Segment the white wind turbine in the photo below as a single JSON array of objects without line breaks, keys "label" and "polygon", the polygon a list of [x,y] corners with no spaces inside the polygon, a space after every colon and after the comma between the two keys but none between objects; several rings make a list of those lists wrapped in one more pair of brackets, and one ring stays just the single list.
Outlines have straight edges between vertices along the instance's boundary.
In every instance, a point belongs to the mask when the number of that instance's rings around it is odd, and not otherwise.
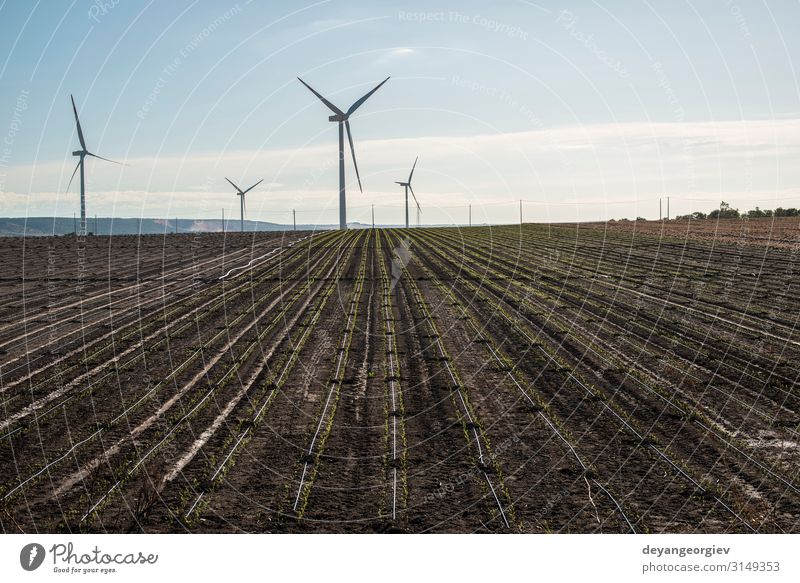
[{"label": "white wind turbine", "polygon": [[340,229],[347,229],[346,209],[344,154],[344,131],[346,130],[355,170],[359,185],[359,189],[363,192],[357,165],[349,121],[349,117],[376,91],[391,77],[388,77],[374,88],[351,105],[347,112],[343,112],[306,83],[298,77],[299,81],[304,85],[328,107],[335,114],[329,117],[329,121],[338,123],[339,137],[339,201]]},{"label": "white wind turbine", "polygon": [[243,191],[235,184],[229,179],[226,176],[225,179],[237,190],[237,194],[240,198],[240,231],[244,232],[244,225],[243,223],[246,210],[245,195],[263,181],[263,178],[254,184],[250,187]]},{"label": "white wind turbine", "polygon": [[417,207],[417,223],[419,226],[419,216],[421,212],[421,208],[411,186],[411,183],[415,167],[418,160],[418,155],[413,165],[409,176],[406,182],[395,181],[395,183],[404,187],[405,191],[405,227],[409,228],[408,194],[410,190]]},{"label": "white wind turbine", "polygon": [[86,236],[86,215],[85,192],[85,172],[84,167],[85,157],[89,156],[117,164],[121,163],[97,155],[88,151],[85,142],[75,104],[74,97],[71,95],[72,106],[76,123],[77,130],[79,141],[81,146],[81,150],[73,151],[73,156],[80,156],[79,161],[75,168],[68,184],[67,190],[68,190],[75,175],[80,167],[80,182],[81,186],[80,193],[80,205],[81,217],[80,219],[79,232],[75,234],[81,236]]}]

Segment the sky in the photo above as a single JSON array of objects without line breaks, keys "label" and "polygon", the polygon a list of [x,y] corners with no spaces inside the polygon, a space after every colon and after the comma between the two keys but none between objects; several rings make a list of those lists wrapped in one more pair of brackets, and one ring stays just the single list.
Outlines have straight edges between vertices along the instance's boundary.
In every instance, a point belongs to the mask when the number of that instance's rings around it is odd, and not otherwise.
[{"label": "sky", "polygon": [[324,105],[296,80],[298,75],[343,110],[387,76],[392,77],[350,118],[363,189],[360,193],[349,155],[346,164],[348,220],[369,222],[373,203],[378,224],[401,223],[404,211],[402,182],[419,155],[413,186],[420,203],[422,224],[464,224],[472,204],[473,222],[506,223],[518,221],[520,199],[525,221],[550,222],[636,217],[658,218],[659,198],[670,197],[672,215],[713,209],[723,199],[740,208],[800,207],[800,38],[791,32],[800,20],[800,1],[703,0],[691,2],[485,1],[190,1],[73,0],[63,2],[0,0],[0,216],[70,216],[79,210],[78,183],[67,185],[77,160],[70,154],[79,147],[69,97],[74,94],[89,151],[125,163],[124,167],[93,159],[86,164],[88,216],[209,218],[238,211],[238,200],[225,177],[244,187],[265,179],[247,198],[248,219],[287,223],[294,208],[300,223],[337,223],[338,215],[337,129]]}]

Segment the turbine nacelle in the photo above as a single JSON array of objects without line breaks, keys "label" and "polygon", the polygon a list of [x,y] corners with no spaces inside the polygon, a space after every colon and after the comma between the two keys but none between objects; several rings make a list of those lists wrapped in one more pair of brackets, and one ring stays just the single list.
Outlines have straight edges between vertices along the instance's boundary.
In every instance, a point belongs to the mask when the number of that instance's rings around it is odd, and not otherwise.
[{"label": "turbine nacelle", "polygon": [[348,115],[344,114],[337,114],[335,115],[329,116],[329,118],[328,118],[330,122],[337,122],[341,123],[347,121],[349,117]]}]

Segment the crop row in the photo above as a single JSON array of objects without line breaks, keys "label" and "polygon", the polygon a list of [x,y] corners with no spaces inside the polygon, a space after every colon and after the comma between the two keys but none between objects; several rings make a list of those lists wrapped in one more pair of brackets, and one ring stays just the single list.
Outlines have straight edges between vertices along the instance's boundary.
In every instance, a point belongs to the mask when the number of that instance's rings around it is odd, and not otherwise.
[{"label": "crop row", "polygon": [[[195,261],[190,266],[182,267],[168,273],[165,267],[160,278],[151,280],[143,280],[138,274],[136,283],[84,295],[80,293],[71,301],[65,304],[46,305],[46,317],[43,326],[35,327],[28,318],[16,319],[0,327],[0,333],[8,329],[13,335],[20,326],[24,328],[23,332],[5,339],[0,344],[0,349],[25,340],[26,353],[6,362],[6,375],[13,374],[14,370],[9,370],[8,365],[15,361],[24,358],[25,362],[30,363],[32,353],[37,349],[36,342],[38,337],[42,336],[48,339],[42,347],[46,346],[56,337],[61,347],[68,337],[80,334],[79,341],[83,341],[83,330],[96,326],[114,317],[113,311],[119,306],[131,303],[132,293],[137,301],[129,313],[135,314],[139,309],[156,304],[167,296],[167,290],[173,287],[180,289],[186,281],[190,283],[200,275],[203,269],[220,261],[219,256]],[[56,334],[56,329],[70,323],[72,319],[63,317],[76,310],[80,313],[79,328]],[[26,293],[24,307],[26,313],[35,311],[37,307],[33,299]],[[225,259],[236,260],[251,250],[243,248],[233,252]],[[49,301],[53,293],[46,287],[42,294]],[[69,282],[59,292],[60,297],[70,289]],[[161,285],[143,291],[142,287],[152,283]],[[174,262],[176,267],[185,263],[185,258],[179,258]],[[156,296],[149,300],[142,298],[143,293]],[[96,312],[98,317],[92,319],[88,318]],[[125,294],[118,299],[110,299],[121,294]],[[189,272],[182,278],[176,276]],[[76,286],[80,283],[75,279]]]},{"label": "crop row", "polygon": [[492,338],[485,324],[481,326],[475,314],[470,311],[452,289],[438,280],[434,272],[423,262],[417,260],[416,265],[428,279],[435,282],[441,293],[448,298],[473,336],[473,342],[484,346],[489,357],[505,375],[509,385],[515,389],[526,404],[530,415],[538,416],[571,456],[580,469],[581,476],[587,484],[591,502],[591,484],[607,497],[632,533],[637,532],[623,505],[611,491],[611,487],[598,481],[597,470],[578,453],[580,446],[572,435],[562,419],[554,412],[541,393],[537,389],[535,382],[529,382],[509,355],[496,340]]},{"label": "crop row", "polygon": [[[315,429],[303,457],[303,463],[293,507],[299,520],[304,515],[325,447],[333,425],[349,355],[365,280],[367,260],[369,256],[368,242],[362,246],[362,253],[357,276],[347,306],[347,318],[338,347],[335,365],[327,384],[327,395],[318,417]],[[373,236],[370,230],[364,238],[368,240]]]},{"label": "crop row", "polygon": [[[96,416],[95,426],[90,428],[90,434],[84,438],[75,434],[75,427],[70,428],[71,443],[67,449],[33,473],[29,478],[23,479],[6,493],[5,497],[13,495],[35,479],[47,473],[49,476],[57,464],[75,458],[79,450],[90,442],[102,440],[106,441],[113,438],[108,434],[121,423],[122,439],[136,437],[146,428],[130,430],[134,414],[162,391],[166,391],[179,377],[200,359],[205,359],[208,348],[221,341],[228,339],[238,323],[244,323],[251,312],[245,311],[238,316],[226,322],[226,326],[222,328],[211,338],[205,341],[203,345],[190,351],[187,357],[180,363],[173,363],[171,356],[175,351],[169,345],[164,355],[169,356],[170,370],[159,382],[152,386],[144,386],[145,392],[139,395],[127,395],[131,402],[127,405],[122,400],[123,410],[111,408],[119,405],[120,401],[104,403],[109,409],[110,421]],[[292,291],[300,283],[291,283],[276,297],[272,288],[252,303],[253,310],[270,303],[264,312],[267,313]],[[73,403],[83,401],[88,394],[92,394],[100,387],[96,383],[81,392],[82,399],[77,399],[77,393],[70,398]],[[196,318],[187,323],[198,326],[212,311],[199,311]],[[303,263],[296,268],[289,281],[296,282],[306,267]],[[173,394],[158,411],[166,411],[179,399]],[[328,252],[320,257],[316,262],[331,261],[332,254]],[[43,414],[38,414],[37,419],[37,431],[42,432]],[[304,284],[295,293],[295,298],[302,294],[309,284]],[[81,420],[73,416],[72,425]],[[240,289],[242,294],[249,289],[245,286]],[[254,320],[246,330],[258,324]],[[276,324],[280,320],[276,318],[272,321]]]},{"label": "crop row", "polygon": [[[774,372],[776,364],[772,363],[772,370],[764,370],[763,366],[745,358],[743,350],[737,358],[733,345],[728,344],[724,350],[716,346],[720,343],[709,337],[709,326],[693,335],[687,325],[670,324],[665,315],[650,316],[645,309],[636,310],[635,317],[620,313],[618,299],[620,288],[613,290],[613,301],[607,294],[599,293],[603,285],[593,284],[591,289],[583,289],[563,282],[564,278],[553,277],[537,278],[535,287],[527,286],[524,294],[529,301],[550,302],[548,306],[542,305],[544,310],[555,313],[566,305],[572,305],[584,318],[606,330],[597,334],[616,338],[631,345],[627,354],[645,354],[655,350],[653,357],[680,372],[682,376],[706,384],[707,390],[722,391],[718,385],[720,379],[728,382],[732,390],[747,391],[748,387],[741,382],[749,377],[759,383],[750,393],[754,400],[764,400],[769,397],[774,407],[791,414],[786,405],[797,398],[775,383],[778,378],[789,384],[790,380]],[[491,269],[510,281],[509,285],[517,285],[533,275],[521,268],[515,268],[495,255],[491,263]],[[752,402],[745,402],[726,390],[724,403],[730,400],[739,402],[750,415],[758,414],[768,423],[772,422],[775,413],[758,411]],[[701,358],[714,363],[714,370],[695,362]],[[683,361],[678,365],[673,365],[665,357],[667,353]],[[688,369],[696,369],[704,373],[704,379],[692,374]],[[641,344],[633,345],[630,336],[639,336]],[[723,358],[739,360],[732,363],[721,362]],[[759,371],[758,376],[749,370]],[[649,327],[641,322],[651,322]],[[475,261],[483,261],[478,255]]]},{"label": "crop row", "polygon": [[[557,354],[563,342],[552,337],[549,342],[541,342],[541,330],[527,318],[536,315],[529,313],[522,307],[512,315],[502,306],[511,299],[520,300],[514,293],[475,272],[467,265],[462,264],[458,267],[461,274],[457,281],[468,289],[475,299],[474,303],[491,305],[491,313],[502,318],[510,328],[525,341],[525,346],[532,348],[541,355],[547,366],[552,365],[556,372],[565,377],[565,383],[571,384],[581,389],[613,418],[619,424],[621,429],[629,433],[643,450],[651,452],[678,475],[690,483],[696,491],[714,501],[732,515],[748,529],[753,529],[722,497],[724,493],[715,486],[701,484],[682,463],[668,454],[665,445],[659,445],[659,439],[653,433],[655,426],[649,428],[639,427],[640,421],[628,413],[619,409],[615,399],[611,399],[604,391],[581,379],[579,373]],[[441,241],[429,240],[426,246],[426,259],[431,261],[431,254],[435,253],[445,261],[439,265],[442,269],[456,277],[454,269],[447,264],[444,246]],[[479,280],[481,286],[472,283]],[[556,348],[551,348],[551,343],[555,344]],[[673,442],[671,435],[668,444]],[[421,239],[428,235],[419,235]]]},{"label": "crop row", "polygon": [[386,267],[382,245],[383,236],[379,235],[375,237],[375,251],[379,263],[381,286],[380,304],[383,312],[383,325],[385,365],[385,381],[387,396],[385,410],[385,441],[387,452],[384,465],[386,474],[391,476],[391,516],[394,521],[397,517],[398,495],[398,471],[400,481],[401,507],[405,509],[408,499],[407,448],[405,425],[405,408],[402,381],[402,370],[399,362],[396,338],[397,334],[392,297],[392,283]]},{"label": "crop row", "polygon": [[[172,288],[166,284],[148,291],[145,298],[138,291],[135,297],[124,297],[110,302],[108,292],[88,299],[77,308],[81,310],[80,328],[57,335],[54,330],[49,335],[58,339],[58,347],[42,353],[47,344],[37,350],[33,345],[33,331],[26,331],[25,338],[28,347],[24,356],[25,362],[15,368],[9,366],[14,360],[7,360],[3,366],[4,392],[36,377],[52,378],[54,372],[59,377],[68,376],[77,366],[82,367],[86,361],[109,363],[119,348],[121,342],[143,336],[163,323],[168,323],[174,315],[195,305],[200,304],[196,311],[206,308],[202,301],[204,296],[219,297],[216,288],[224,285],[215,280],[215,284],[200,291],[195,266],[191,266],[192,274],[179,281],[186,282]],[[76,357],[81,358],[77,365],[65,366],[68,359]],[[99,316],[92,321],[85,318],[93,311],[100,311]],[[91,304],[92,300],[105,303],[88,310],[84,307]],[[36,362],[46,357],[44,363],[38,368],[30,369]],[[268,276],[263,276],[249,285],[266,280]],[[146,318],[141,315],[149,311],[152,315]],[[54,318],[56,313],[48,313],[48,319]],[[237,287],[244,289],[246,282]],[[72,340],[67,340],[71,336],[77,336]],[[320,243],[326,238],[320,237]],[[122,313],[114,312],[122,309]]]},{"label": "crop row", "polygon": [[[501,520],[506,528],[510,528],[510,521],[514,522],[514,513],[508,492],[503,482],[502,472],[496,458],[492,454],[492,450],[487,436],[475,412],[464,384],[441,340],[440,334],[432,316],[430,309],[412,277],[402,277],[400,283],[407,291],[410,298],[412,308],[416,308],[418,314],[428,332],[427,338],[428,342],[423,348],[423,353],[433,350],[439,363],[439,368],[445,375],[449,387],[450,397],[463,431],[466,443],[473,446],[474,462],[487,487]],[[490,473],[496,477],[497,484],[491,479]],[[390,234],[389,241],[393,240]]]},{"label": "crop row", "polygon": [[[642,241],[624,243],[612,238],[587,237],[567,239],[559,229],[555,238],[544,238],[536,227],[524,229],[522,239],[505,229],[470,235],[470,246],[512,256],[519,267],[534,264],[542,274],[550,273],[559,278],[590,278],[593,285],[612,286],[634,294],[633,287],[648,287],[652,293],[638,292],[638,296],[669,309],[687,311],[698,317],[715,313],[714,325],[727,325],[736,330],[780,331],[781,335],[775,334],[777,340],[787,342],[796,332],[796,313],[768,313],[757,307],[751,300],[756,293],[767,294],[771,300],[787,296],[787,288],[793,284],[784,276],[772,276],[771,271],[783,261],[792,262],[792,257],[785,254],[770,264],[767,271],[764,254],[751,266],[725,270],[726,265],[736,262],[726,255],[707,255],[704,261],[689,261],[682,246],[676,249],[655,244],[656,252],[650,257],[644,252],[649,247]],[[731,321],[720,319],[724,310],[732,310]],[[756,308],[759,314],[747,314],[747,308]],[[739,302],[751,297],[743,310]],[[548,267],[556,265],[558,269],[551,271]]]},{"label": "crop row", "polygon": [[[251,323],[231,337],[231,331],[226,330],[227,343],[205,365],[171,400],[181,397],[181,409],[172,416],[164,416],[165,411],[159,410],[150,419],[153,423],[158,419],[166,419],[165,427],[154,436],[144,454],[137,454],[124,462],[114,475],[120,476],[83,516],[81,520],[89,518],[108,502],[109,496],[130,482],[132,477],[148,465],[157,470],[147,472],[152,481],[150,495],[158,497],[165,486],[174,479],[202,448],[207,437],[196,426],[212,428],[214,432],[221,427],[235,406],[242,400],[261,374],[269,359],[289,333],[293,325],[307,309],[319,286],[312,292],[313,279],[308,278],[303,285],[286,285],[279,297],[254,315]],[[325,279],[335,270],[333,254],[328,253],[323,264],[317,261],[311,269],[321,268],[326,271]],[[225,401],[230,391],[235,391],[234,396],[215,418],[213,405]],[[229,365],[212,377],[211,373],[228,353],[232,357]],[[189,390],[204,378],[208,379],[209,389],[189,394]],[[258,331],[233,357],[235,349],[252,330]],[[201,435],[187,446],[175,443],[183,435],[189,439]],[[156,455],[166,450],[169,454],[162,463],[155,462]],[[263,347],[263,341],[277,333],[266,351]],[[187,452],[175,461],[171,449]],[[255,364],[257,369],[250,376],[244,372]],[[242,384],[242,376],[249,379]],[[294,317],[290,316],[293,310],[297,310]],[[301,303],[301,299],[307,295],[307,300]],[[239,381],[238,392],[235,381]],[[174,464],[171,468],[164,464]]]}]

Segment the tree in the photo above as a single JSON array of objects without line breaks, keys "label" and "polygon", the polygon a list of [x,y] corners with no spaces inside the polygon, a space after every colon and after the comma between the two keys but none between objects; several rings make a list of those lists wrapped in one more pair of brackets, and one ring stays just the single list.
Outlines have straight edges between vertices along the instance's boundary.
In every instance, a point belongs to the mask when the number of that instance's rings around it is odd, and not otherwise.
[{"label": "tree", "polygon": [[730,204],[724,201],[721,201],[719,209],[716,209],[710,213],[709,212],[708,218],[713,219],[724,219],[739,218],[740,216],[738,209],[731,208]]}]

